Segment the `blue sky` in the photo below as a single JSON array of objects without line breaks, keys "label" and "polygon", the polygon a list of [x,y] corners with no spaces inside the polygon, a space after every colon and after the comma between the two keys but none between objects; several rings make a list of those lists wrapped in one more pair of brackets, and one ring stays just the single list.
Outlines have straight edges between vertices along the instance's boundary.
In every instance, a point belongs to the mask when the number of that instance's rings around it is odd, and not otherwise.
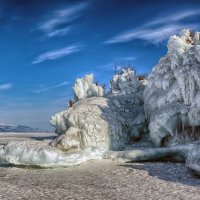
[{"label": "blue sky", "polygon": [[76,78],[92,72],[100,83],[108,83],[113,74],[113,65],[130,64],[136,68],[138,73],[148,73],[152,68],[167,51],[166,45],[168,37],[173,34],[177,34],[182,28],[190,28],[194,30],[200,30],[200,2],[191,0],[185,1],[130,0],[93,0],[87,1],[57,0],[0,0],[0,50],[1,54],[0,59],[0,123],[18,124],[50,130],[49,121],[50,116],[66,108],[67,100],[73,97],[72,87]]}]

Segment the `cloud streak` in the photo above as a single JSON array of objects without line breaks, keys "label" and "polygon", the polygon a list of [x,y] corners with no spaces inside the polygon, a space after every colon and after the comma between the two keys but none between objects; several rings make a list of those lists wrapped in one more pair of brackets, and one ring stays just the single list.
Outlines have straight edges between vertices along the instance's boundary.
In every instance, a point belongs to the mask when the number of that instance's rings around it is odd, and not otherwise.
[{"label": "cloud streak", "polygon": [[5,84],[1,84],[0,87],[0,91],[4,91],[9,90],[13,87],[12,83],[7,83]]},{"label": "cloud streak", "polygon": [[49,37],[62,36],[63,36],[70,32],[72,29],[71,27],[66,27],[68,28],[65,28],[57,30],[47,33],[48,38]]},{"label": "cloud streak", "polygon": [[37,57],[32,63],[33,64],[37,64],[43,62],[47,60],[55,60],[63,57],[68,56],[72,54],[81,50],[80,46],[76,45],[73,45],[60,49],[52,51],[49,51],[42,54]]},{"label": "cloud streak", "polygon": [[40,93],[44,92],[57,88],[68,85],[69,83],[70,82],[66,81],[61,83],[48,87],[42,86],[39,87],[41,88],[34,91],[36,93]]},{"label": "cloud streak", "polygon": [[174,34],[181,30],[183,28],[185,28],[185,26],[181,25],[168,25],[160,28],[152,29],[133,30],[123,33],[122,34],[112,38],[109,40],[105,42],[108,44],[117,43],[121,43],[130,41],[136,39],[141,39],[146,40],[152,43],[156,44],[161,42],[166,39],[172,34]]},{"label": "cloud streak", "polygon": [[165,40],[171,36],[171,35],[175,34],[185,27],[184,25],[166,25],[168,26],[163,26],[163,27],[151,30],[152,29],[148,30],[148,29],[143,31],[143,32],[140,37],[140,35],[138,35],[139,40],[140,39],[143,39],[155,44],[161,43],[164,39]]},{"label": "cloud streak", "polygon": [[80,4],[69,7],[65,9],[59,10],[54,11],[53,15],[50,17],[48,17],[49,19],[40,24],[38,28],[39,29],[45,33],[46,33],[46,35],[50,37],[57,36],[61,36],[65,35],[70,32],[72,25],[73,21],[74,22],[82,16],[83,12],[89,5],[88,3],[80,3]]},{"label": "cloud streak", "polygon": [[192,10],[181,12],[176,13],[169,16],[166,16],[160,17],[136,29],[129,30],[111,38],[104,42],[107,44],[123,43],[137,39],[142,39],[154,44],[156,44],[160,43],[164,40],[166,40],[169,36],[173,34],[177,34],[180,30],[187,27],[187,28],[191,28],[193,29],[198,28],[199,24],[191,24],[179,23],[184,19],[198,15],[200,15],[200,9],[196,10]]},{"label": "cloud streak", "polygon": [[170,16],[166,16],[160,17],[147,24],[148,25],[153,25],[162,24],[168,22],[168,23],[171,22],[177,22],[185,19],[191,17],[198,15],[200,15],[200,9],[194,9],[196,10],[191,10],[178,12],[173,14],[170,14]]}]

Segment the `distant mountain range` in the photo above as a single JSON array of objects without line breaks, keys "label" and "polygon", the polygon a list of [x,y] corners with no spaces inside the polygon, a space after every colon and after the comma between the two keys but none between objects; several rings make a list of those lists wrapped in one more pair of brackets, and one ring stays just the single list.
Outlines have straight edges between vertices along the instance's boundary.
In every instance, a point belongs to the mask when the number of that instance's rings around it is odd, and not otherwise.
[{"label": "distant mountain range", "polygon": [[29,132],[27,133],[33,132],[31,133],[38,132],[47,132],[49,131],[45,131],[40,129],[27,127],[28,126],[16,125],[4,124],[0,124],[0,132]]}]

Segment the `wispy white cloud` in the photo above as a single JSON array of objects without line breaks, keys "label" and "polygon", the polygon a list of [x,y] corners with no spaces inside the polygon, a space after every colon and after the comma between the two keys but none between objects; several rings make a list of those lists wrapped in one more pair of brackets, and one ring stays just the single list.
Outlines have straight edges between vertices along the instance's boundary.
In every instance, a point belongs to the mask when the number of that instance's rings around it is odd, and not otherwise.
[{"label": "wispy white cloud", "polygon": [[57,30],[47,33],[47,36],[50,37],[59,36],[63,36],[70,32],[72,28],[70,27],[66,27],[68,28],[65,28]]},{"label": "wispy white cloud", "polygon": [[[71,29],[72,23],[76,20],[80,18],[83,13],[83,12],[89,5],[89,3],[81,3],[67,8],[65,9],[57,10],[51,15],[53,16],[48,17],[48,19],[42,22],[38,27],[38,29],[39,29],[46,33],[48,37],[49,36],[52,37],[58,35],[62,36],[68,34]],[[60,28],[61,27],[63,28]]]},{"label": "wispy white cloud", "polygon": [[164,23],[169,22],[167,23],[172,22],[177,22],[185,19],[188,18],[198,15],[200,15],[200,9],[193,9],[195,10],[179,11],[180,12],[170,14],[166,16],[162,16],[158,17],[151,22],[150,22],[146,25],[155,25]]},{"label": "wispy white cloud", "polygon": [[81,50],[81,47],[77,45],[73,45],[60,49],[52,51],[49,51],[42,54],[37,57],[32,63],[33,64],[37,64],[43,62],[47,60],[53,60],[58,59],[62,57],[70,55]]},{"label": "wispy white cloud", "polygon": [[194,16],[199,15],[200,15],[200,9],[195,9],[197,10],[191,10],[174,13],[172,13],[166,16],[162,16],[158,17],[150,22],[140,27],[135,29],[129,30],[111,38],[104,42],[107,44],[117,43],[121,43],[126,42],[137,39],[142,39],[152,43],[157,44],[168,38],[169,36],[173,34],[177,34],[181,29],[186,28],[190,28],[195,29],[199,27],[199,25],[197,24],[191,24],[182,23],[181,21],[187,18],[187,19]]},{"label": "wispy white cloud", "polygon": [[13,86],[12,83],[7,83],[5,84],[1,84],[0,87],[0,91],[10,90]]},{"label": "wispy white cloud", "polygon": [[44,92],[57,88],[68,85],[70,83],[67,81],[51,86],[47,87],[48,86],[40,85],[39,88],[40,89],[34,90],[34,93],[40,93]]},{"label": "wispy white cloud", "polygon": [[198,26],[198,24],[191,24],[187,26],[183,25],[172,25],[174,24],[170,25],[163,26],[159,28],[147,29],[131,30],[127,32],[125,32],[121,34],[106,41],[105,43],[109,44],[116,43],[121,43],[130,41],[136,39],[141,39],[149,41],[151,43],[157,44],[168,38],[170,37],[168,36],[175,34],[184,28],[197,28]]}]

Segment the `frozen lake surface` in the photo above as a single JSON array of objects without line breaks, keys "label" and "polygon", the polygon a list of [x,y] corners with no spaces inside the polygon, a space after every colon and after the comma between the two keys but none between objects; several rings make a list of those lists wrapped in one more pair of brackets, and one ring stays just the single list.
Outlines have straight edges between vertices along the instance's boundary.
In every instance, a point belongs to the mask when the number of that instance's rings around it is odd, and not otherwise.
[{"label": "frozen lake surface", "polygon": [[[148,163],[125,163],[117,161],[105,160],[98,160],[96,161],[90,161],[77,166],[67,168],[41,169],[37,168],[5,167],[0,167],[0,199],[5,200],[30,199],[33,200],[40,199],[44,200],[75,199],[107,199],[111,200],[134,199],[152,199],[156,200],[165,199],[181,199],[200,200],[200,179],[196,177],[181,163]],[[47,133],[42,134],[18,133],[0,133],[0,143],[4,144],[9,141],[14,140],[47,139],[54,137],[56,135]]]}]

